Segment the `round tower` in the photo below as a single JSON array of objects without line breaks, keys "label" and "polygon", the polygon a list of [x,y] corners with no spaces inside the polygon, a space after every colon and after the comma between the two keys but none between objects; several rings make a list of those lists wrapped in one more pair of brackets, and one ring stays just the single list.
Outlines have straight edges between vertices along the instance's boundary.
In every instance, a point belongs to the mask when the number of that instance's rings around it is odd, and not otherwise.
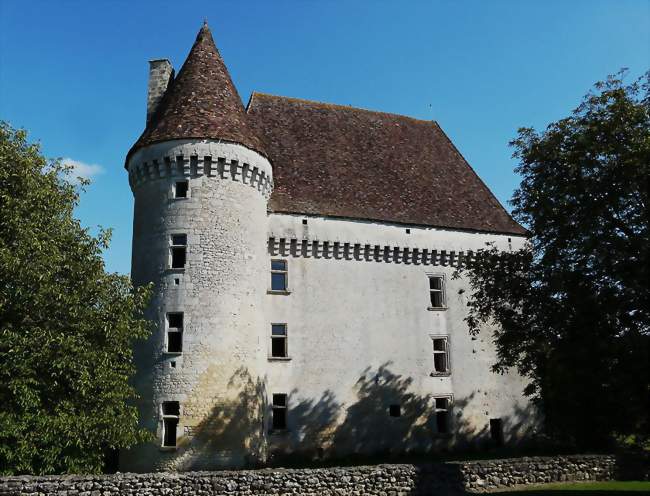
[{"label": "round tower", "polygon": [[125,165],[135,200],[133,232],[132,278],[136,286],[153,282],[153,294],[147,314],[156,323],[151,337],[136,350],[137,378],[141,423],[157,434],[154,441],[121,454],[121,470],[140,471],[213,469],[221,466],[246,465],[264,458],[264,385],[261,373],[265,358],[263,300],[267,287],[267,202],[273,187],[272,169],[261,140],[247,119],[242,103],[208,29],[204,24],[176,79],[168,61],[151,61],[147,127],[127,155]]}]

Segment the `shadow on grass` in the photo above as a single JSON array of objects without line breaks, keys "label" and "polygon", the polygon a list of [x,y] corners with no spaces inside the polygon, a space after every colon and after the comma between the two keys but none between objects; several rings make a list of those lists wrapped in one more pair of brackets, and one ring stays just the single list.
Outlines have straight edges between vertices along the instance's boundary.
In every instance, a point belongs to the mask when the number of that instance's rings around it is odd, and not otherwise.
[{"label": "shadow on grass", "polygon": [[512,495],[519,494],[523,496],[559,495],[564,496],[621,496],[633,494],[650,494],[650,482],[642,481],[609,481],[605,482],[586,482],[559,484],[552,484],[527,488],[521,487],[516,489],[495,491],[488,494],[492,495]]}]

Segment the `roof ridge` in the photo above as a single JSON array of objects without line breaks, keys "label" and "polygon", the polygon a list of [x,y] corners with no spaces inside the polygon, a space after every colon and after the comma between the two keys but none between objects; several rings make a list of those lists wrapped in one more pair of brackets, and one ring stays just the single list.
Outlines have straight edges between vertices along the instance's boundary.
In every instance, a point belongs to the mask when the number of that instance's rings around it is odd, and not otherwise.
[{"label": "roof ridge", "polygon": [[276,98],[294,102],[310,104],[314,106],[320,106],[326,108],[338,108],[344,110],[353,110],[389,116],[404,118],[420,123],[425,123],[433,125],[437,125],[437,121],[433,120],[421,119],[401,114],[391,112],[387,112],[348,105],[339,104],[306,99],[295,97],[290,97],[261,92],[257,91],[253,91],[246,107],[246,112],[248,112],[249,108],[252,104],[255,96]]}]

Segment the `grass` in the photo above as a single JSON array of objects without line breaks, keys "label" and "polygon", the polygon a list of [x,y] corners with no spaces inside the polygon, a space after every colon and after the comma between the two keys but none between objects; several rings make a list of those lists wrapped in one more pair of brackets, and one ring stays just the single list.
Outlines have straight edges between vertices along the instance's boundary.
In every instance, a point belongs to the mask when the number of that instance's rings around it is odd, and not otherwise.
[{"label": "grass", "polygon": [[588,482],[566,483],[557,483],[522,487],[511,490],[494,492],[490,495],[512,495],[516,493],[526,493],[526,496],[540,496],[544,495],[563,496],[570,496],[573,492],[577,496],[631,496],[630,493],[639,494],[650,494],[650,482],[638,481],[609,481],[605,482]]}]

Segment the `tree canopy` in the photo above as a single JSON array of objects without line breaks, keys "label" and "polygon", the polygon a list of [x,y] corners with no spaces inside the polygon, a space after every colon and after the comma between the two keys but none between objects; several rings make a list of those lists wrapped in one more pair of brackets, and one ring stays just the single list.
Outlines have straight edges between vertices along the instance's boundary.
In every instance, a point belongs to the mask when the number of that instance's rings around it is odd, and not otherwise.
[{"label": "tree canopy", "polygon": [[42,156],[38,145],[29,143],[25,131],[12,129],[7,123],[0,123],[0,364],[0,474],[24,473],[99,472],[104,468],[106,452],[147,440],[150,434],[138,427],[136,408],[128,402],[136,397],[129,380],[134,371],[132,343],[149,335],[149,326],[142,313],[148,299],[148,288],[133,288],[128,276],[106,273],[101,255],[108,246],[111,231],[101,230],[96,238],[74,218],[73,211],[79,200],[79,188],[68,181],[70,168]]},{"label": "tree canopy", "polygon": [[582,448],[606,447],[613,439],[625,437],[641,442],[648,439],[650,403],[650,306],[648,181],[650,177],[650,73],[627,85],[624,71],[597,84],[570,116],[549,125],[543,133],[523,127],[511,143],[522,180],[512,199],[513,217],[530,230],[529,244],[520,251],[498,251],[493,245],[480,252],[475,263],[465,270],[474,288],[469,303],[468,325],[475,334],[487,323],[497,324],[494,338],[499,358],[493,369],[498,372],[513,367],[532,380],[526,391],[541,405],[549,433]]}]

